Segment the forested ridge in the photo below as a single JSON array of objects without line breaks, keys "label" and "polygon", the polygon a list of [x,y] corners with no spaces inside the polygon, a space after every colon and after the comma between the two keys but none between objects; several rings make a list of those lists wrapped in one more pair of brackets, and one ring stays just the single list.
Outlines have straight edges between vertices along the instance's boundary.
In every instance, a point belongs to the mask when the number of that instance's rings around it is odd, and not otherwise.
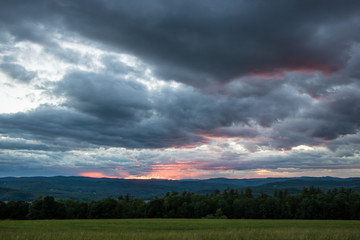
[{"label": "forested ridge", "polygon": [[181,193],[185,191],[197,194],[211,194],[217,189],[223,191],[228,188],[233,189],[244,190],[249,186],[252,190],[253,194],[257,196],[262,193],[273,195],[276,190],[288,189],[288,194],[300,194],[304,186],[310,188],[311,186],[318,187],[324,191],[335,188],[339,189],[344,188],[350,188],[355,192],[360,194],[360,178],[309,177],[287,178],[236,179],[229,179],[225,178],[174,180],[154,179],[143,180],[133,179],[94,178],[70,176],[66,177],[62,176],[54,177],[24,177],[18,178],[12,177],[0,178],[0,201],[21,200],[28,202],[34,201],[40,196],[52,196],[56,199],[72,199],[82,201],[102,200],[109,197],[117,199],[119,195],[128,195],[141,199],[150,200],[156,197],[164,197],[167,192],[175,191]]},{"label": "forested ridge", "polygon": [[32,202],[16,201],[0,202],[0,219],[105,219],[128,218],[229,218],[234,219],[238,218],[259,219],[360,219],[360,195],[349,188],[331,189],[325,192],[318,188],[312,187],[308,188],[304,187],[301,193],[293,195],[286,190],[275,191],[273,195],[261,194],[255,196],[250,188],[243,190],[226,189],[222,192],[218,191],[204,195],[187,192],[178,193],[176,192],[168,193],[162,198],[157,197],[147,201],[137,198],[132,198],[128,195],[120,195],[118,199],[108,198],[103,200],[93,201],[57,200],[50,196],[40,197]]}]

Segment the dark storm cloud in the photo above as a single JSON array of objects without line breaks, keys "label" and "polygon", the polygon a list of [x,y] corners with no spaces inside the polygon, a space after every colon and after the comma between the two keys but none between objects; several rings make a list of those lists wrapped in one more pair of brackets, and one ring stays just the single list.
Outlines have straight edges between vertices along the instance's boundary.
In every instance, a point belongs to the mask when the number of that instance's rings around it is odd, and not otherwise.
[{"label": "dark storm cloud", "polygon": [[18,38],[43,42],[49,39],[40,33],[48,30],[71,31],[138,56],[154,66],[158,74],[167,79],[173,79],[195,85],[205,85],[209,80],[224,81],[252,72],[262,72],[285,68],[322,70],[326,72],[341,68],[352,43],[360,40],[359,32],[353,30],[359,28],[360,3],[356,1],[321,1],[287,1],[283,0],[273,1],[210,1],[127,1],[40,1],[8,1],[2,4],[1,16],[2,26]]},{"label": "dark storm cloud", "polygon": [[[251,128],[251,124],[259,124],[268,128],[272,124],[295,114],[298,108],[308,103],[301,97],[294,97],[286,86],[270,91],[262,97],[235,98],[231,96],[226,98],[206,94],[192,87],[182,86],[176,88],[164,87],[154,91],[149,91],[144,85],[134,81],[130,81],[107,74],[101,74],[89,72],[74,72],[65,76],[63,80],[58,83],[53,93],[65,99],[61,107],[50,105],[44,105],[29,112],[12,114],[0,114],[0,133],[13,137],[23,137],[29,139],[34,139],[56,146],[68,148],[82,148],[98,146],[114,146],[132,148],[159,148],[177,146],[195,145],[205,141],[206,136],[236,137],[253,138],[260,135],[258,131]],[[283,106],[284,101],[289,104]]]},{"label": "dark storm cloud", "polygon": [[[89,37],[115,45],[156,64],[158,72],[166,78],[174,78],[179,81],[191,82],[201,78],[203,74],[209,78],[222,81],[227,81],[233,77],[255,71],[270,71],[275,68],[295,68],[300,67],[325,70],[341,64],[341,58],[351,41],[358,40],[359,35],[349,30],[348,24],[357,24],[356,18],[358,13],[358,2],[353,1],[345,5],[339,1],[320,1],[315,3],[299,1],[235,1],[225,1],[220,4],[215,1],[179,1],[175,2],[153,1],[146,4],[138,1],[124,4],[109,1],[104,4],[92,0],[85,8],[81,5],[59,10],[66,17],[65,22],[69,28],[74,29]],[[340,23],[334,32],[326,27],[334,21]],[[183,72],[190,72],[194,74],[190,79],[185,77],[182,81]],[[324,37],[333,39],[323,43]],[[102,29],[100,33],[94,30]],[[74,17],[79,21],[72,21]]]},{"label": "dark storm cloud", "polygon": [[171,88],[165,88],[154,97],[157,109],[160,114],[167,119],[168,119],[176,125],[181,126],[189,130],[208,129],[223,125],[228,125],[231,121],[231,117],[229,113],[231,109],[225,102],[219,101],[214,96],[206,95],[191,87],[182,87],[177,89]]},{"label": "dark storm cloud", "polygon": [[66,101],[65,106],[71,107],[82,112],[97,116],[101,118],[110,120],[113,119],[131,121],[141,120],[151,113],[147,111],[151,109],[151,105],[147,91],[145,86],[135,82],[122,79],[116,79],[109,75],[100,74],[96,74],[89,72],[76,72],[67,75],[58,85],[56,92],[62,96],[66,97]]},{"label": "dark storm cloud", "polygon": [[220,127],[213,130],[209,131],[209,135],[211,136],[230,137],[237,137],[250,138],[254,138],[260,135],[260,134],[257,130],[247,126],[240,126],[242,125],[235,127]]},{"label": "dark storm cloud", "polygon": [[326,145],[328,148],[337,153],[336,156],[342,157],[346,157],[355,155],[356,154],[360,154],[360,147],[359,149],[360,141],[360,135],[358,134],[356,135],[351,135],[342,137],[332,141],[329,141]]},{"label": "dark storm cloud", "polygon": [[13,138],[20,137],[27,139],[33,139],[62,148],[73,149],[97,147],[98,146],[111,146],[133,148],[158,148],[191,144],[196,144],[201,141],[201,138],[183,130],[183,129],[166,119],[161,119],[155,118],[137,122],[125,122],[120,119],[102,119],[91,115],[47,105],[44,105],[36,109],[25,113],[5,114],[0,114],[0,133]]},{"label": "dark storm cloud", "polygon": [[359,116],[360,108],[360,95],[359,88],[347,88],[343,89],[339,89],[323,97],[320,102],[302,111],[302,114],[298,114],[296,118],[290,118],[283,122],[277,124],[273,127],[271,137],[273,146],[277,148],[290,148],[293,146],[305,144],[310,145],[328,145],[328,142],[340,137],[348,135],[357,134],[360,127],[360,120]]},{"label": "dark storm cloud", "polygon": [[[132,148],[160,148],[173,146],[178,147],[189,145],[195,145],[205,141],[204,136],[208,135],[230,137],[228,136],[253,137],[259,135],[257,131],[246,126],[249,122],[254,121],[265,126],[269,126],[274,122],[293,114],[297,105],[301,104],[302,99],[291,96],[291,92],[284,87],[270,90],[261,97],[257,96],[242,98],[235,96],[225,97],[207,94],[197,89],[183,85],[175,88],[166,86],[151,91],[143,84],[133,79],[126,79],[107,73],[82,72],[78,71],[66,74],[62,80],[55,84],[55,89],[49,93],[65,99],[60,107],[52,105],[43,105],[36,109],[22,113],[0,115],[0,132],[6,136],[37,140],[52,145],[48,148],[70,149],[85,148],[97,146],[114,146]],[[278,107],[285,101],[290,104],[286,106]],[[239,124],[239,127],[231,128],[235,123]]]},{"label": "dark storm cloud", "polygon": [[[145,65],[133,67],[118,61],[116,57],[104,54],[98,60],[106,67],[101,72],[69,71],[50,93],[65,99],[61,106],[44,105],[29,112],[0,115],[0,133],[12,137],[34,139],[67,149],[100,146],[118,146],[132,148],[158,148],[198,144],[205,140],[206,136],[255,138],[261,136],[271,138],[258,144],[287,149],[301,144],[320,145],[348,134],[356,134],[359,129],[359,78],[360,50],[359,46],[360,6],[359,1],[294,1],[283,0],[269,1],[159,1],[102,1],[98,0],[76,1],[2,1],[0,11],[0,28],[4,34],[0,39],[12,39],[36,42],[60,60],[73,64],[81,64],[94,57],[89,53],[80,56],[76,50],[64,49],[54,39],[58,34],[98,42],[97,47],[117,53],[127,53],[135,55]],[[186,84],[176,88],[164,86],[153,91],[135,79],[147,80],[144,72],[145,66],[152,66],[155,74],[165,80],[175,80]],[[28,82],[36,76],[19,65],[5,62],[0,66],[3,72],[19,81]],[[207,85],[216,81],[217,85]]]},{"label": "dark storm cloud", "polygon": [[0,70],[10,77],[16,81],[23,83],[27,83],[37,76],[36,72],[31,71],[27,71],[23,66],[17,64],[11,63],[4,63],[0,64]]},{"label": "dark storm cloud", "polygon": [[161,92],[157,92],[152,98],[155,104],[154,107],[160,116],[161,116],[187,131],[203,135],[230,137],[254,137],[260,134],[256,130],[251,128],[253,124],[268,127],[279,121],[295,115],[299,109],[309,106],[308,98],[300,95],[295,94],[294,90],[286,85],[282,85],[277,88],[271,88],[263,91],[262,95],[254,94],[239,96],[235,85],[221,95],[213,94],[207,94],[195,88],[190,87],[172,88],[163,88]]},{"label": "dark storm cloud", "polygon": [[20,151],[18,150],[14,155],[14,152],[4,150],[0,152],[1,165],[0,172],[0,176],[47,176],[70,175],[76,175],[77,173],[76,168],[65,166],[61,163],[62,156],[57,153],[54,154],[50,152],[40,152],[36,150],[28,151],[24,150]]},{"label": "dark storm cloud", "polygon": [[337,138],[339,135],[354,134],[360,126],[360,93],[359,88],[353,88],[345,89],[337,91],[324,100],[318,112],[311,113],[314,119],[325,121],[328,124],[323,124],[322,127],[318,127],[313,133],[312,131],[312,136],[322,138],[326,140],[331,140]]},{"label": "dark storm cloud", "polygon": [[[284,84],[276,88],[268,90],[259,90],[258,92],[264,91],[260,97],[258,94],[252,94],[249,96],[244,97],[238,96],[231,96],[229,99],[229,103],[236,107],[233,110],[233,114],[243,115],[247,117],[247,122],[254,121],[264,127],[270,127],[277,122],[293,116],[302,108],[309,106],[308,100],[305,96],[300,95],[290,86]],[[263,89],[267,88],[265,85]]]},{"label": "dark storm cloud", "polygon": [[59,150],[62,148],[60,147],[56,147],[52,148],[49,146],[45,144],[34,143],[30,143],[23,140],[15,139],[0,139],[0,149],[15,150],[35,150],[46,151]]},{"label": "dark storm cloud", "polygon": [[[96,120],[83,115],[83,114],[63,110],[50,105],[43,105],[34,110],[22,113],[22,112],[14,114],[0,114],[0,133],[6,136],[14,138],[34,139],[47,144],[54,144],[54,146],[69,148],[77,148],[82,146],[81,137],[91,137],[96,139],[97,136],[93,135],[90,126],[87,130],[82,127],[87,124],[93,125]],[[71,136],[77,137],[79,141],[71,141]],[[91,146],[91,143],[86,143],[86,147]]]},{"label": "dark storm cloud", "polygon": [[352,46],[349,53],[350,57],[349,57],[345,71],[345,76],[354,81],[355,81],[359,82],[360,76],[360,67],[359,69],[360,61],[360,43],[358,42],[357,44]]}]

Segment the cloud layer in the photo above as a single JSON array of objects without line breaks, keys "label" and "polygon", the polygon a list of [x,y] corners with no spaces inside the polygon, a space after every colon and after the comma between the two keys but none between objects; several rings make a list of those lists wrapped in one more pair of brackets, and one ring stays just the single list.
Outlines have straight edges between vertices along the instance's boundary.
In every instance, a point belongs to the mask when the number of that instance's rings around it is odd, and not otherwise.
[{"label": "cloud layer", "polygon": [[44,160],[51,164],[43,168],[45,172],[64,174],[78,174],[99,168],[104,175],[126,177],[203,177],[219,176],[240,177],[315,174],[325,174],[341,176],[358,174],[359,167],[360,91],[360,31],[360,5],[358,1],[241,1],[160,1],[57,1],[10,1],[3,3],[0,12],[0,75],[2,90],[0,112],[0,164],[3,168],[1,175],[40,173]]}]

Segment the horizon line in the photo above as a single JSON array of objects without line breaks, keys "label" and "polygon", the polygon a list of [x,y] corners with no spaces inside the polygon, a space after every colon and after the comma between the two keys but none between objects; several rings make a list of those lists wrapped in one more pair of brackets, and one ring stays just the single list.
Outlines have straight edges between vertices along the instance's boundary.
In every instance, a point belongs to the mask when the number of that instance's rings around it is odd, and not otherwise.
[{"label": "horizon line", "polygon": [[109,176],[103,177],[91,177],[87,176],[71,175],[56,175],[50,176],[34,175],[32,176],[0,176],[0,180],[2,178],[33,178],[40,177],[45,178],[66,177],[90,178],[91,179],[108,179],[129,180],[138,180],[142,181],[151,180],[156,180],[177,181],[190,181],[192,180],[197,181],[210,180],[217,179],[238,180],[242,180],[263,179],[289,179],[310,178],[330,178],[345,179],[356,178],[360,178],[360,177],[351,176],[349,177],[344,177],[322,176],[310,176],[288,177],[266,177],[258,178],[260,177],[250,178],[229,178],[225,177],[203,178],[191,178],[177,179],[155,178],[135,178],[113,177]]}]

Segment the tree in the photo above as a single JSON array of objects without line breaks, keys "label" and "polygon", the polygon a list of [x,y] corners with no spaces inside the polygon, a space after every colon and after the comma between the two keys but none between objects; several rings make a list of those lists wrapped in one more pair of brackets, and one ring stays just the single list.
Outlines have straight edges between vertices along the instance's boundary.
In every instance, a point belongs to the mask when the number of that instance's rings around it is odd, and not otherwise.
[{"label": "tree", "polygon": [[23,201],[10,201],[5,204],[4,207],[4,212],[6,216],[6,218],[13,219],[25,219],[28,213],[29,209],[29,204]]},{"label": "tree", "polygon": [[0,202],[0,219],[4,219],[8,218],[7,209],[7,204],[1,201]]},{"label": "tree", "polygon": [[146,208],[146,212],[145,216],[149,218],[159,218],[163,217],[163,199],[155,198],[156,199],[152,199],[148,204]]}]

